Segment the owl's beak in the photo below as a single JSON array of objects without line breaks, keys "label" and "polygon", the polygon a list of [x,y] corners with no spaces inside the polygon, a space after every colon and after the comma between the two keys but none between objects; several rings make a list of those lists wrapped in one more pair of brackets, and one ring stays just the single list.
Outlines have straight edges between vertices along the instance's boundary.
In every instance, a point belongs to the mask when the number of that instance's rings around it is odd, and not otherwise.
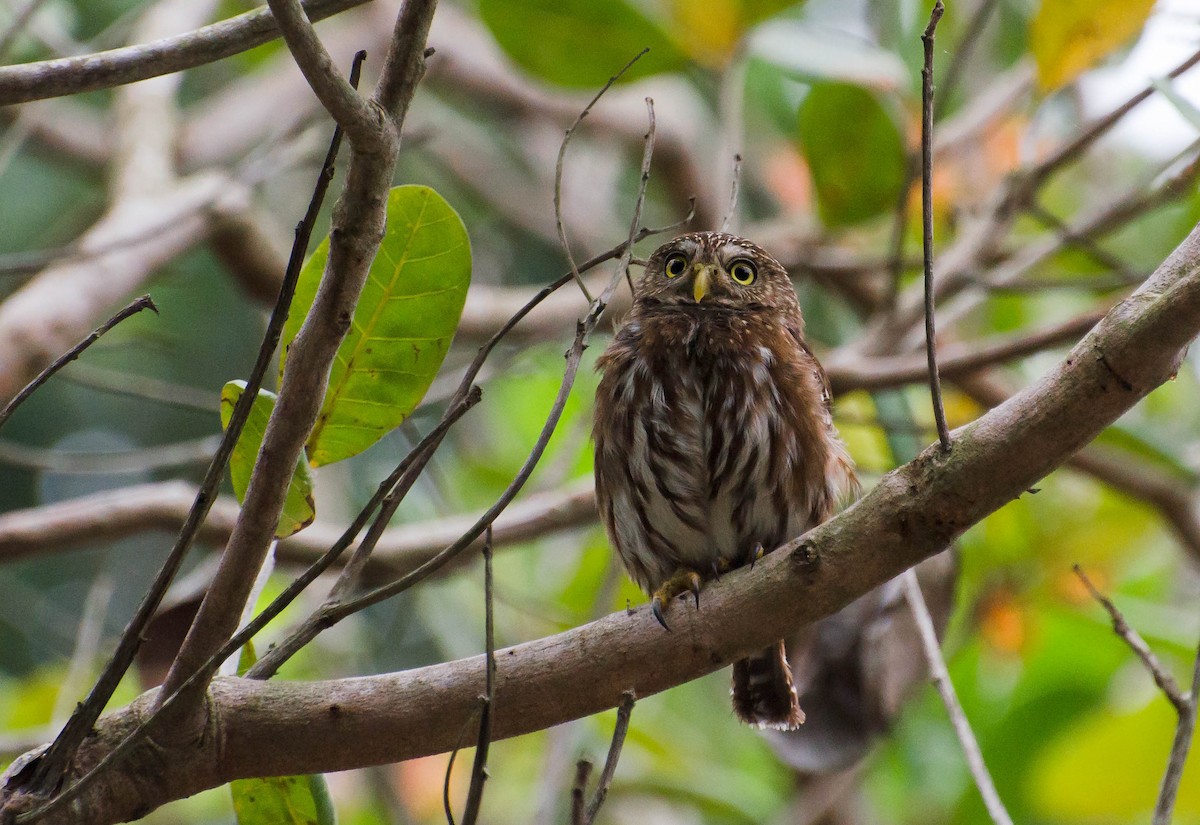
[{"label": "owl's beak", "polygon": [[710,292],[712,279],[715,268],[712,264],[703,264],[697,263],[694,267],[695,273],[693,285],[693,293],[696,303],[700,303],[706,295]]}]

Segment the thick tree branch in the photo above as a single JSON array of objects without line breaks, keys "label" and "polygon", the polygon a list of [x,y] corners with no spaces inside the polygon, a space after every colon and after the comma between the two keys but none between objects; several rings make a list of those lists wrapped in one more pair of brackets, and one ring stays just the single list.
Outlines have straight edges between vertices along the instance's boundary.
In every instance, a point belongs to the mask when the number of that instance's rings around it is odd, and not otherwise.
[{"label": "thick tree branch", "polygon": [[[273,39],[280,34],[272,14],[265,8],[261,8],[188,33],[151,42],[88,55],[0,67],[0,106],[103,89],[180,71],[216,61],[247,50]],[[360,4],[366,0],[310,0],[305,5],[309,18],[315,22]]]},{"label": "thick tree branch", "polygon": [[[210,587],[164,684],[164,696],[177,692],[234,634],[252,583],[264,559],[281,512],[289,480],[324,399],[331,362],[350,325],[360,292],[385,231],[387,191],[391,184],[404,116],[424,68],[425,41],[437,0],[408,0],[400,11],[379,89],[375,97],[377,122],[371,130],[362,119],[346,132],[352,152],[344,190],[335,207],[327,267],[308,315],[289,349],[278,400],[266,428],[262,445],[243,500],[243,508]],[[188,724],[182,736],[201,735],[203,730]],[[199,709],[184,702],[177,712]],[[203,687],[203,679],[192,690]]]},{"label": "thick tree branch", "polygon": [[[664,634],[645,608],[617,613],[583,627],[497,652],[495,738],[518,735],[616,706],[627,689],[644,697],[714,670],[835,610],[939,550],[975,523],[1024,492],[1174,373],[1183,350],[1200,329],[1200,228],[1177,249],[1142,289],[1120,304],[1052,372],[1016,396],[955,433],[955,449],[949,456],[932,449],[890,474],[848,511],[770,554],[752,570],[738,570],[709,587],[703,610],[676,606],[671,617],[675,633]],[[220,678],[209,687],[210,735],[169,763],[158,759],[149,746],[110,773],[80,801],[91,823],[112,822],[235,777],[339,770],[447,751],[477,706],[484,675],[482,656],[406,672],[328,682],[264,682]],[[154,693],[102,721],[81,754],[83,767],[101,757],[154,705]],[[10,811],[24,802],[9,798]]]}]

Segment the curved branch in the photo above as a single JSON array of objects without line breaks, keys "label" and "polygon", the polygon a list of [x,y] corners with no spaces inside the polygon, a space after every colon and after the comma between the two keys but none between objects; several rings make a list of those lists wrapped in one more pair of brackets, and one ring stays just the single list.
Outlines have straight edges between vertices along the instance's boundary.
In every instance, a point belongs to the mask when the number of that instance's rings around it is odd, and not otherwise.
[{"label": "curved branch", "polygon": [[[151,42],[87,55],[0,67],[0,106],[103,89],[180,71],[216,61],[265,43],[280,35],[274,17],[265,7],[187,33]],[[366,0],[309,0],[305,5],[309,18],[315,22],[360,4]]]},{"label": "curved branch", "polygon": [[[617,613],[583,627],[497,652],[495,738],[519,735],[616,706],[627,689],[644,697],[707,673],[837,609],[939,550],[975,523],[1024,492],[1173,374],[1184,349],[1200,329],[1200,231],[1198,227],[1140,290],[1120,304],[1046,377],[955,433],[955,450],[947,455],[933,448],[887,476],[851,509],[769,555],[752,570],[738,570],[708,588],[703,610],[672,604],[674,633],[665,635],[645,608]],[[157,805],[237,777],[330,771],[390,762],[448,750],[476,706],[484,675],[482,656],[405,672],[327,682],[264,682],[223,678],[210,685],[211,734],[167,761],[150,745],[90,789],[76,809],[55,819],[103,823],[138,815]],[[84,767],[104,755],[145,715],[155,699],[152,693],[100,722],[79,761]],[[10,793],[5,805],[13,812],[31,803]]]}]

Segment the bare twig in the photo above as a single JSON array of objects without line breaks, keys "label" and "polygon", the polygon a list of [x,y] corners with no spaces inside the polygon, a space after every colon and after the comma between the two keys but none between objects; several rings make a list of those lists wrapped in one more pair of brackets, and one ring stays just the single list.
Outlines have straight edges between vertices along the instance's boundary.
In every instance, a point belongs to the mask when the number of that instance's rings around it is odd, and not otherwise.
[{"label": "bare twig", "polygon": [[[956,344],[942,349],[939,359],[939,374],[948,378],[962,377],[985,367],[997,365],[1059,345],[1075,341],[1102,319],[1104,313],[1098,310],[1077,316],[1045,329],[969,344]],[[928,379],[928,360],[915,353],[908,356],[865,358],[857,356],[844,357],[836,350],[823,360],[835,395],[840,395],[855,389],[882,389]]]},{"label": "bare twig", "polygon": [[487,778],[487,759],[492,736],[492,722],[495,698],[495,675],[496,669],[494,627],[494,586],[491,529],[490,525],[485,533],[483,550],[485,577],[485,694],[482,698],[480,724],[471,779],[463,815],[463,825],[475,825],[480,809],[484,785]]},{"label": "bare twig", "polygon": [[633,690],[623,692],[621,702],[618,708],[615,726],[607,757],[592,799],[587,808],[584,825],[592,825],[606,797],[612,782],[628,729],[636,695]]},{"label": "bare twig", "polygon": [[197,439],[169,444],[102,452],[77,452],[35,447],[13,442],[0,441],[0,464],[67,474],[101,474],[135,472],[206,463],[211,460],[219,445],[221,436],[213,435]]},{"label": "bare twig", "polygon": [[9,401],[0,411],[0,427],[4,424],[18,406],[26,400],[53,375],[64,366],[77,358],[98,339],[118,324],[145,309],[151,309],[157,314],[158,310],[149,295],[143,295],[132,302],[118,312],[102,325],[44,369]]},{"label": "bare twig", "polygon": [[463,726],[458,740],[450,753],[444,778],[443,789],[443,806],[448,825],[455,825],[450,796],[450,788],[453,768],[458,753],[466,743],[469,731],[480,711],[482,704]]},{"label": "bare twig", "polygon": [[[191,32],[147,43],[94,54],[0,67],[0,106],[103,89],[180,71],[216,61],[268,42],[279,34],[275,19],[268,10],[261,8]],[[311,20],[318,21],[360,4],[365,0],[310,0],[304,6]]]},{"label": "bare twig", "polygon": [[732,168],[729,203],[728,209],[720,227],[720,233],[729,232],[737,212],[742,165],[743,160],[741,154],[735,154]]},{"label": "bare twig", "polygon": [[1200,706],[1200,647],[1198,647],[1193,667],[1192,684],[1188,698],[1186,711],[1180,713],[1175,735],[1152,821],[1154,825],[1170,825],[1176,797],[1186,763],[1196,724],[1198,704]]},{"label": "bare twig", "polygon": [[299,0],[267,0],[275,20],[292,55],[313,91],[336,122],[349,135],[350,143],[369,142],[378,127],[376,118],[351,83],[338,72],[332,58],[316,33]]},{"label": "bare twig", "polygon": [[0,61],[4,61],[11,47],[24,30],[29,21],[46,0],[26,0],[25,4],[16,12],[5,31],[0,36]]},{"label": "bare twig", "polygon": [[1084,572],[1080,565],[1074,564],[1073,570],[1093,597],[1110,614],[1113,630],[1130,648],[1143,664],[1157,685],[1174,707],[1181,719],[1189,711],[1189,699],[1185,697],[1173,676],[1165,669],[1138,632],[1130,626],[1114,603],[1100,592]]},{"label": "bare twig", "polygon": [[922,71],[922,182],[925,331],[929,378],[933,409],[942,452],[949,452],[952,446],[946,421],[937,362],[934,307],[932,202],[932,141],[933,119],[933,51],[935,31],[944,10],[943,0],[937,0],[933,8],[929,23],[922,36],[924,51],[924,65]]},{"label": "bare twig", "polygon": [[581,759],[576,764],[576,770],[572,790],[571,821],[572,825],[586,825],[586,794],[587,786],[593,766],[591,762],[585,759]]},{"label": "bare twig", "polygon": [[[1018,188],[1023,192],[1031,192],[1038,187],[1057,171],[1075,160],[1130,112],[1154,94],[1157,88],[1154,84],[1150,84],[1102,117],[1096,120],[1073,139],[1036,165],[1028,174],[1029,189]],[[1165,75],[1166,79],[1175,79],[1200,62],[1200,51],[1197,51]]]},{"label": "bare twig", "polygon": [[594,300],[582,278],[575,261],[565,229],[562,213],[561,202],[562,182],[566,150],[575,131],[599,100],[618,79],[644,55],[649,51],[647,47],[632,58],[627,64],[611,77],[582,110],[572,124],[566,131],[558,153],[555,170],[554,191],[553,201],[556,226],[560,244],[567,258],[573,277],[589,303]]},{"label": "bare twig", "polygon": [[904,593],[920,635],[924,654],[931,672],[931,678],[941,697],[964,752],[968,766],[992,821],[998,825],[1013,825],[1012,820],[999,797],[982,756],[978,743],[958,699],[941,653],[939,642],[915,572],[911,568],[900,576]]}]

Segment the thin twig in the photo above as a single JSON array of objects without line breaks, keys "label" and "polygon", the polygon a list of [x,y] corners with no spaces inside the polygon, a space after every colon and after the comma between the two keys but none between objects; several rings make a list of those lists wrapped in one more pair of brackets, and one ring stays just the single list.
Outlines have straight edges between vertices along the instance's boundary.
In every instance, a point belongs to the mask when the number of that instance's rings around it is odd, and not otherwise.
[{"label": "thin twig", "polygon": [[1091,595],[1110,614],[1113,630],[1130,648],[1141,661],[1153,678],[1155,683],[1171,703],[1182,720],[1189,710],[1189,701],[1183,694],[1176,680],[1161,664],[1141,635],[1127,623],[1123,615],[1110,599],[1104,596],[1095,586],[1079,565],[1075,564],[1072,568]]},{"label": "thin twig", "polygon": [[[220,445],[202,482],[191,510],[173,547],[138,609],[123,632],[116,651],[85,701],[81,703],[39,763],[29,787],[43,794],[52,793],[59,785],[71,757],[92,727],[131,664],[143,637],[144,632],[181,565],[214,501],[228,461],[245,425],[282,333],[301,268],[324,195],[333,176],[333,168],[343,131],[336,127],[305,216],[297,225],[289,263],[256,360],[241,396],[236,403]],[[43,805],[28,813],[28,819],[34,819],[49,812],[77,793],[87,776],[97,776],[98,764],[89,773]],[[365,53],[355,54],[352,81],[356,83]]]},{"label": "thin twig", "polygon": [[593,766],[589,760],[581,759],[576,764],[576,770],[572,790],[571,825],[586,825],[586,794],[587,786]]},{"label": "thin twig", "polygon": [[484,785],[488,777],[487,768],[488,753],[491,742],[495,699],[495,673],[496,669],[494,627],[494,587],[491,525],[486,529],[483,550],[485,582],[485,695],[482,699],[482,707],[479,731],[471,779],[463,815],[463,825],[475,825],[480,809]]},{"label": "thin twig", "polygon": [[998,825],[1014,825],[999,796],[984,761],[977,741],[956,694],[942,655],[936,633],[915,572],[910,568],[900,577],[905,596],[920,635],[923,651],[929,667],[932,680],[942,699],[953,727],[963,749],[968,766],[992,821]]},{"label": "thin twig", "polygon": [[[1158,90],[1154,84],[1149,84],[1126,101],[1095,121],[1074,138],[1047,158],[1038,163],[1028,174],[1028,189],[1018,187],[1018,191],[1029,192],[1038,187],[1060,168],[1072,162],[1085,151],[1098,139],[1106,133],[1131,111],[1154,94]],[[1200,62],[1200,52],[1198,50],[1164,76],[1172,81]]]},{"label": "thin twig", "polygon": [[924,65],[922,71],[922,181],[925,329],[930,388],[940,445],[943,452],[951,451],[951,443],[942,398],[940,378],[937,365],[934,310],[933,255],[932,201],[932,141],[933,119],[933,51],[936,26],[944,12],[943,0],[937,0],[931,13],[930,21],[921,38],[924,46]]},{"label": "thin twig", "polygon": [[480,712],[478,708],[468,719],[464,725],[448,760],[443,785],[443,806],[448,825],[455,825],[450,796],[450,786],[453,767],[458,753],[466,743],[469,731]]},{"label": "thin twig", "polygon": [[1167,766],[1162,782],[1153,818],[1153,825],[1170,825],[1176,797],[1186,763],[1196,724],[1197,714],[1197,707],[1200,703],[1200,647],[1198,647],[1194,663],[1191,688],[1187,703],[1187,711],[1180,714]]},{"label": "thin twig", "polygon": [[63,367],[80,356],[85,350],[111,329],[125,320],[143,310],[151,308],[157,315],[158,309],[149,295],[143,295],[133,301],[40,372],[37,376],[18,392],[0,411],[0,427],[6,422],[13,412],[52,376]]},{"label": "thin twig", "polygon": [[587,808],[584,825],[592,825],[607,795],[613,779],[627,733],[636,697],[634,690],[627,690],[622,695],[622,700],[617,712],[617,716],[613,734],[605,764],[602,770],[593,798]]},{"label": "thin twig", "polygon": [[10,48],[25,29],[29,21],[32,17],[45,2],[45,0],[26,0],[25,5],[16,12],[8,27],[0,37],[0,62],[5,61]]},{"label": "thin twig", "polygon": [[567,258],[573,278],[590,304],[594,299],[582,278],[575,261],[565,229],[561,206],[562,179],[564,168],[565,154],[569,143],[575,131],[599,100],[618,79],[643,56],[648,52],[649,48],[644,48],[621,69],[611,77],[582,110],[572,124],[566,131],[558,153],[555,170],[554,193],[553,201],[556,224],[559,241]]},{"label": "thin twig", "polygon": [[742,169],[742,157],[740,153],[734,155],[734,159],[731,178],[730,195],[728,209],[720,227],[720,232],[724,233],[729,231],[734,222],[738,204],[740,181]]}]

